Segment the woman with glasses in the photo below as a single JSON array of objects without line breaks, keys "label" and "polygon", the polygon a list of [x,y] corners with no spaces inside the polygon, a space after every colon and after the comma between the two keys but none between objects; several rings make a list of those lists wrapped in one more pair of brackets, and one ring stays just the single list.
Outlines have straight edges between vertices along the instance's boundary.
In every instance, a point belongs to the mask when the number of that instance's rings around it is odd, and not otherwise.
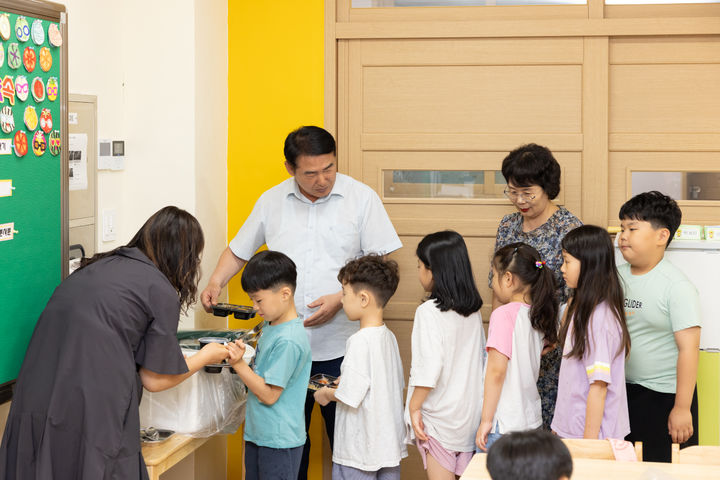
[{"label": "woman with glasses", "polygon": [[[496,238],[495,251],[511,243],[520,242],[530,245],[538,251],[545,262],[546,267],[552,270],[556,283],[556,296],[559,303],[565,303],[569,295],[560,270],[562,262],[561,242],[566,233],[582,224],[578,218],[562,206],[555,205],[552,201],[558,196],[560,190],[561,168],[548,148],[535,144],[528,144],[517,148],[509,153],[502,163],[502,172],[507,184],[504,193],[518,211],[503,217],[498,228]],[[554,412],[559,368],[561,356],[561,347],[553,345],[546,348],[541,361],[538,389],[542,400],[543,427],[549,430]],[[493,309],[500,305],[493,294]],[[492,284],[492,268],[489,274],[489,284]]]}]

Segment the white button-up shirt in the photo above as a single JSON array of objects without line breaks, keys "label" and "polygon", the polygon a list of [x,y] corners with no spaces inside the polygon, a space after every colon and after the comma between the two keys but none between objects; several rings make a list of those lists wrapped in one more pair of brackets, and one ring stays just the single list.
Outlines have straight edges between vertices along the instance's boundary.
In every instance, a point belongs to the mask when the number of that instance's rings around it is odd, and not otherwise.
[{"label": "white button-up shirt", "polygon": [[[348,260],[371,253],[387,254],[400,248],[402,244],[377,194],[368,186],[348,176],[338,173],[331,194],[312,202],[300,192],[298,185],[292,177],[263,193],[256,203],[250,215],[228,246],[237,257],[247,260],[265,243],[270,250],[282,251],[296,263],[298,275],[295,302],[298,314],[307,319],[315,310],[306,306],[324,295],[336,293],[342,289],[337,277],[339,270]],[[322,325],[305,328],[310,340],[313,361],[330,360],[344,356],[346,339],[358,329],[358,323],[349,321],[342,308],[332,320]]]}]

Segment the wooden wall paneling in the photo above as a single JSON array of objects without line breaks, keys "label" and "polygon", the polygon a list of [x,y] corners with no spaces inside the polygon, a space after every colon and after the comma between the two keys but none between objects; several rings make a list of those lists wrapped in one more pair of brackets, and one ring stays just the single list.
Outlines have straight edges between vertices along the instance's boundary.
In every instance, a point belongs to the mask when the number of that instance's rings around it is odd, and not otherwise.
[{"label": "wooden wall paneling", "polygon": [[[334,15],[336,19],[334,26],[330,27],[326,24],[325,29],[332,28],[337,46],[337,78],[336,82],[337,94],[335,98],[325,95],[325,101],[331,100],[334,104],[337,129],[336,139],[337,143],[338,167],[339,171],[346,174],[350,174],[349,125],[350,100],[352,97],[350,93],[350,42],[337,35],[337,24],[341,22],[347,22],[349,18],[349,12],[352,0],[326,0],[326,4],[335,2]],[[325,105],[325,112],[333,108],[329,105]],[[330,17],[326,15],[326,21]]]},{"label": "wooden wall paneling", "polygon": [[336,9],[337,23],[350,21],[350,12],[352,8],[352,0],[325,0],[328,1],[336,1]]},{"label": "wooden wall paneling", "polygon": [[599,37],[669,35],[720,35],[720,24],[715,17],[700,17],[648,18],[563,19],[550,19],[541,21],[529,19],[487,21],[483,20],[471,21],[424,21],[352,22],[339,22],[336,27],[337,38],[358,39],[438,38],[501,38],[530,37]]},{"label": "wooden wall paneling", "polygon": [[466,21],[470,20],[483,21],[503,19],[530,18],[536,19],[587,18],[587,5],[564,5],[542,6],[524,5],[522,6],[491,6],[469,7],[465,6],[457,7],[428,8],[422,7],[366,8],[358,8],[350,9],[349,16],[349,22],[356,23],[415,22],[452,21]]},{"label": "wooden wall paneling", "polygon": [[621,37],[613,38],[610,42],[609,63],[613,65],[628,64],[636,65],[641,64],[685,64],[720,63],[720,36],[684,36],[680,37]]},{"label": "wooden wall paneling", "polygon": [[581,64],[583,57],[583,43],[581,38],[544,38],[539,40],[532,38],[450,38],[422,39],[403,39],[381,40],[371,39],[363,41],[364,66],[380,66],[391,65],[395,66],[436,65],[446,66],[455,65],[536,65],[559,64]]},{"label": "wooden wall paneling", "polygon": [[637,5],[606,5],[604,11],[604,18],[647,18],[670,17],[676,18],[681,17],[716,17],[720,16],[720,4],[639,4]]},{"label": "wooden wall paneling", "polygon": [[582,151],[584,142],[582,133],[509,133],[435,133],[427,135],[420,135],[409,133],[363,133],[361,141],[363,151],[474,151],[499,152],[506,153],[518,146],[531,140],[536,143],[551,146],[553,152],[570,151]]},{"label": "wooden wall paneling", "polygon": [[583,113],[583,139],[582,196],[582,211],[578,212],[583,222],[603,226],[607,225],[608,197],[608,118],[609,114],[608,93],[609,86],[608,71],[608,38],[604,37],[584,38],[583,89],[582,97]]},{"label": "wooden wall paneling", "polygon": [[347,174],[350,172],[349,133],[349,121],[350,101],[351,97],[350,92],[350,41],[346,40],[338,40],[337,45],[337,97],[335,101],[338,112],[336,116],[337,128],[337,147],[338,165],[339,171]]},{"label": "wooden wall paneling", "polygon": [[604,18],[605,0],[588,0],[587,4],[588,10],[588,18],[593,19],[600,19]]},{"label": "wooden wall paneling", "polygon": [[705,152],[720,151],[720,133],[611,133],[609,136],[609,151],[628,151],[651,152],[666,151],[664,152],[686,151],[690,152],[694,151]]},{"label": "wooden wall paneling", "polygon": [[365,67],[363,71],[363,111],[364,133],[451,133],[463,131],[497,133],[511,132],[524,133],[579,133],[581,129],[581,102],[582,68],[577,65],[540,65],[472,66],[407,66]]},{"label": "wooden wall paneling", "polygon": [[495,237],[499,220],[503,216],[514,211],[510,204],[488,204],[484,205],[472,204],[461,205],[455,204],[424,204],[420,210],[417,204],[402,203],[394,204],[386,204],[386,209],[391,218],[396,229],[400,235],[415,235],[422,236],[430,232],[446,229],[453,229],[465,236],[479,236]]},{"label": "wooden wall paneling", "polygon": [[325,57],[324,64],[324,128],[330,132],[337,139],[337,106],[338,90],[337,86],[338,78],[337,47],[337,42],[335,32],[335,27],[337,19],[335,1],[325,1],[325,8],[324,33],[324,53]]},{"label": "wooden wall paneling", "polygon": [[361,151],[361,135],[365,128],[363,120],[364,114],[363,108],[364,98],[364,74],[362,62],[362,42],[353,41],[349,42],[348,89],[348,134],[347,141],[348,147],[349,169],[350,175],[358,179],[363,178],[363,165]]},{"label": "wooden wall paneling", "polygon": [[610,131],[614,133],[720,133],[720,64],[657,64],[655,65],[611,65],[610,70],[610,103],[612,107],[610,113]]}]

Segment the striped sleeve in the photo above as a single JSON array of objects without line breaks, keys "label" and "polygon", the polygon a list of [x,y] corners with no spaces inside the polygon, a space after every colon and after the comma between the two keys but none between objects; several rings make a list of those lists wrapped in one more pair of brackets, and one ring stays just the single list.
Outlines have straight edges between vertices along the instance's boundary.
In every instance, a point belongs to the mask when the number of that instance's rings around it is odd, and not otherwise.
[{"label": "striped sleeve", "polygon": [[616,327],[616,321],[607,307],[603,304],[595,309],[591,319],[589,331],[591,335],[587,350],[584,357],[584,364],[589,383],[591,384],[596,381],[601,381],[611,384],[611,365],[618,351],[621,340],[618,329]]}]

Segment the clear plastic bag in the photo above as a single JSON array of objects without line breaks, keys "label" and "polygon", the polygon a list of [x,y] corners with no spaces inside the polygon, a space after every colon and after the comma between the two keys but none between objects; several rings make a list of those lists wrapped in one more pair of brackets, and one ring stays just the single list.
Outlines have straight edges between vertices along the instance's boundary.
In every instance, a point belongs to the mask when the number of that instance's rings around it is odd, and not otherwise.
[{"label": "clear plastic bag", "polygon": [[[140,407],[140,422],[142,430],[152,427],[158,429],[166,429],[195,437],[207,437],[220,433],[235,433],[244,420],[247,390],[240,378],[229,368],[222,368],[221,373],[206,373],[202,369],[175,387],[161,392],[144,392]],[[190,355],[196,352],[183,350],[183,353]]]}]

